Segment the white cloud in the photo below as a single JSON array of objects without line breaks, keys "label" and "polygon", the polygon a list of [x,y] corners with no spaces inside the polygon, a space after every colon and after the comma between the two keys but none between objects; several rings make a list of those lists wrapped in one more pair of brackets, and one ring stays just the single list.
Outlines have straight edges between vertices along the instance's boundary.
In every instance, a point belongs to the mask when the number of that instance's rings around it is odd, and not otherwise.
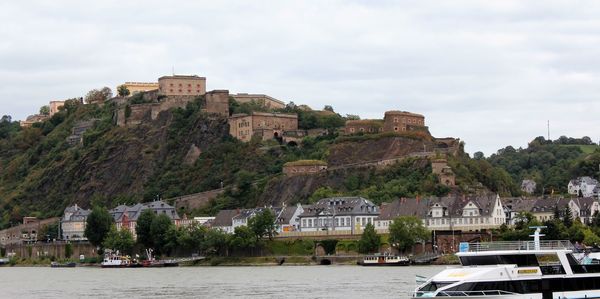
[{"label": "white cloud", "polygon": [[320,108],[327,103],[341,113],[359,114],[364,118],[382,117],[384,110],[399,109],[423,113],[434,135],[459,137],[466,142],[468,151],[482,150],[488,154],[506,145],[525,146],[534,136],[545,135],[547,119],[551,121],[553,139],[562,134],[577,137],[587,135],[598,140],[598,106],[600,63],[596,58],[600,43],[599,3],[592,1],[497,1],[348,1],[170,1],[28,1],[0,3],[0,81],[0,103],[4,113],[19,119],[37,111],[38,107],[51,100],[84,95],[90,89],[105,86],[113,87],[125,81],[151,81],[172,71],[207,76],[209,89],[229,89],[233,92],[258,92]]}]

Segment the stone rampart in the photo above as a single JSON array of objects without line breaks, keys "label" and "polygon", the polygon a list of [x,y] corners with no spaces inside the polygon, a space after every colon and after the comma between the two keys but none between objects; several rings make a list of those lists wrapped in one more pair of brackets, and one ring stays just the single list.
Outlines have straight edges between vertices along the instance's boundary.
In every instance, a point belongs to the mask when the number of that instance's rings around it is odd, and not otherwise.
[{"label": "stone rampart", "polygon": [[66,256],[66,249],[67,243],[63,242],[59,242],[45,243],[40,242],[30,245],[9,245],[5,246],[5,251],[7,256],[13,256],[19,258],[23,258],[38,259],[54,257],[57,258],[79,258],[81,254],[87,257],[91,257],[96,256],[96,247],[87,242],[77,243],[70,243],[72,253],[70,256]]},{"label": "stone rampart", "polygon": [[208,191],[194,194],[192,194],[183,196],[170,199],[166,200],[169,202],[174,202],[177,209],[182,209],[191,210],[204,207],[213,199],[224,192],[226,189],[216,189]]}]

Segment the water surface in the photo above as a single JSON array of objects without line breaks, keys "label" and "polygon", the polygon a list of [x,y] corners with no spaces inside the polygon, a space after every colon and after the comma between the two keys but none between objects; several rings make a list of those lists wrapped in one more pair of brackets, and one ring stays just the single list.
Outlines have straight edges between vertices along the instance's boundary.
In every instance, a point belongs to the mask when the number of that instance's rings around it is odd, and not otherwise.
[{"label": "water surface", "polygon": [[63,268],[34,268],[6,267],[0,268],[0,280],[1,298],[83,298],[87,297],[100,298],[240,298],[408,298],[415,285],[415,275],[430,276],[445,268],[438,266],[408,267],[313,266],[282,266],[280,267],[196,267],[137,269]]}]

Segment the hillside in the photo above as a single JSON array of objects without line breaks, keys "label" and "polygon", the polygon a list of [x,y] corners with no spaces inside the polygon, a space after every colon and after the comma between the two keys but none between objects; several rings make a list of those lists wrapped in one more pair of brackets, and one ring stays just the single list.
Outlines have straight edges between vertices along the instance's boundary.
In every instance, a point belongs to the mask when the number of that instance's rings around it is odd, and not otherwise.
[{"label": "hillside", "polygon": [[[508,172],[514,182],[519,183],[524,179],[533,179],[537,186],[536,194],[566,193],[569,180],[581,176],[589,176],[598,178],[600,161],[600,148],[587,137],[579,139],[569,138],[563,136],[553,141],[547,140],[543,137],[537,137],[525,148],[516,149],[510,146],[501,149],[495,154],[486,159],[491,165],[502,168]],[[483,158],[476,153],[476,159],[483,159]]]},{"label": "hillside", "polygon": [[[76,203],[84,207],[102,205],[110,208],[118,204],[149,201],[159,197],[163,199],[225,187],[226,191],[203,209],[185,212],[195,215],[216,213],[220,209],[310,202],[325,196],[342,195],[361,195],[380,203],[403,197],[442,195],[452,192],[472,193],[487,189],[506,195],[519,195],[518,179],[525,174],[507,163],[521,154],[506,151],[486,159],[479,157],[472,159],[460,148],[448,161],[456,175],[457,187],[452,189],[438,183],[428,158],[418,156],[407,158],[408,154],[428,151],[430,155],[439,155],[435,141],[430,135],[418,133],[338,136],[335,129],[344,119],[333,112],[321,118],[304,110],[299,115],[301,127],[308,129],[320,126],[328,128],[330,135],[304,138],[301,146],[285,146],[273,141],[243,143],[229,136],[226,118],[202,113],[202,99],[198,99],[183,109],[179,108],[161,112],[156,120],[132,127],[117,127],[114,123],[114,105],[79,105],[72,103],[48,120],[28,128],[21,128],[5,116],[0,123],[0,228],[18,222],[24,216],[48,217],[61,215],[65,207]],[[324,173],[289,177],[282,175],[283,163],[304,159],[328,161],[330,170]],[[70,146],[66,140],[76,123],[91,119],[97,120],[94,126],[84,134],[82,144]],[[576,147],[563,147],[568,157],[585,164],[581,151]],[[388,167],[377,167],[363,163],[394,158],[407,157]],[[232,110],[249,108],[232,102]],[[574,163],[573,172],[587,172]],[[530,159],[532,165],[541,165],[541,160]]]}]

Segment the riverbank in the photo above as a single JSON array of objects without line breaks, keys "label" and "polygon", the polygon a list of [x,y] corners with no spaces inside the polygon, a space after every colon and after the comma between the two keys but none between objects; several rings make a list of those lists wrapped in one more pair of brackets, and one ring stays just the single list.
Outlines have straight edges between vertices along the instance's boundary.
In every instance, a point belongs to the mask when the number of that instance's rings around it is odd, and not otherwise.
[{"label": "riverbank", "polygon": [[[330,265],[355,265],[359,257],[348,257],[331,255],[319,257],[311,256],[273,256],[251,257],[209,257],[205,259],[191,263],[183,263],[179,266],[186,267],[237,266],[305,266]],[[49,267],[53,261],[50,259],[21,259],[11,258],[8,263],[4,265],[0,265],[0,267]],[[76,262],[78,267],[99,267],[100,258],[89,258],[82,263],[77,260],[71,260],[67,259],[55,260],[59,263],[63,263]],[[432,262],[431,265],[458,265],[460,260],[454,255],[445,255]]]}]

